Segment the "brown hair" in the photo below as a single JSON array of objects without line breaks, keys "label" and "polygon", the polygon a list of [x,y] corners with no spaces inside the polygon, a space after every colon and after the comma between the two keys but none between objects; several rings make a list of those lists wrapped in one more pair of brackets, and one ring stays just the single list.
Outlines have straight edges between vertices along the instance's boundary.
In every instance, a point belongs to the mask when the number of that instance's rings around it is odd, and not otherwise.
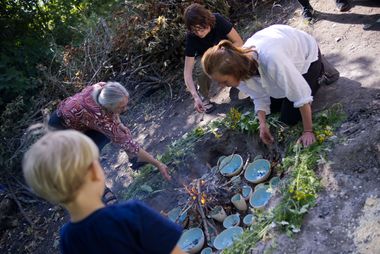
[{"label": "brown hair", "polygon": [[217,45],[210,48],[205,52],[202,58],[202,66],[205,72],[210,76],[216,73],[223,75],[229,75],[233,76],[239,80],[246,80],[250,78],[257,73],[258,64],[256,60],[251,57],[247,56],[247,53],[253,52],[254,50],[250,48],[246,48],[236,47],[228,40],[222,40]]},{"label": "brown hair", "polygon": [[189,6],[185,9],[184,16],[184,21],[186,26],[188,30],[190,30],[195,26],[200,26],[204,28],[208,26],[210,26],[210,28],[213,28],[215,24],[215,16],[208,10],[203,6],[197,3],[194,3]]}]

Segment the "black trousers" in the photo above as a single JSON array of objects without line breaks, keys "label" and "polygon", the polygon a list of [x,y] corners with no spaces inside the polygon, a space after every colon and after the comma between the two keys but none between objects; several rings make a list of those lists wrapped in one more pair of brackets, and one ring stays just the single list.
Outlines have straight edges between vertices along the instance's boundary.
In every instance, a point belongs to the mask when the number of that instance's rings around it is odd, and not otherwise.
[{"label": "black trousers", "polygon": [[[85,135],[92,139],[97,146],[99,150],[100,153],[103,148],[103,147],[111,141],[108,137],[100,132],[93,130],[88,130],[83,132]],[[60,130],[71,129],[64,126],[63,121],[57,114],[57,111],[54,111],[50,116],[50,118],[48,124],[51,128],[52,127],[57,130]]]},{"label": "black trousers", "polygon": [[[288,125],[294,125],[302,119],[301,114],[299,108],[295,108],[293,103],[286,98],[276,99],[271,97],[271,103],[270,108],[272,113],[280,112],[280,116],[279,120]],[[318,60],[312,63],[311,64],[308,70],[303,76],[309,85],[312,92],[312,96],[314,96],[320,87],[319,80],[322,75],[324,70],[323,65],[321,59],[321,54],[319,50],[318,55]]]}]

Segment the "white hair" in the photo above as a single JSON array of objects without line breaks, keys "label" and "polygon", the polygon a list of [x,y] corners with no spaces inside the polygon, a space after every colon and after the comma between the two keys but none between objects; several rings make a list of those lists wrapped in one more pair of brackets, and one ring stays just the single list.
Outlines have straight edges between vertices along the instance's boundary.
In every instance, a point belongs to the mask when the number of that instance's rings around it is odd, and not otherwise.
[{"label": "white hair", "polygon": [[113,112],[121,101],[123,101],[125,97],[129,97],[129,94],[125,87],[120,84],[121,83],[115,82],[107,82],[105,86],[97,88],[94,90],[92,95],[95,101],[102,107],[108,110],[109,111]]}]

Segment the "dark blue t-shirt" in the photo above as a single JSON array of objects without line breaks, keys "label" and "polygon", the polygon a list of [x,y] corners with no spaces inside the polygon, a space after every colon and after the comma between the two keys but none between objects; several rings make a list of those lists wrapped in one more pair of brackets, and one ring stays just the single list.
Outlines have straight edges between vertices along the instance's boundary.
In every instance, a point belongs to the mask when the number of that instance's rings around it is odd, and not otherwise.
[{"label": "dark blue t-shirt", "polygon": [[177,224],[173,223],[139,201],[130,201],[125,203],[104,207],[94,212],[84,219],[78,222],[65,224],[61,230],[61,253],[79,254],[92,253],[90,254],[103,253],[110,253],[114,254],[121,253],[140,253],[144,254],[151,253],[170,253],[174,248],[181,235],[182,230]]},{"label": "dark blue t-shirt", "polygon": [[188,57],[202,56],[205,51],[211,47],[217,44],[224,39],[228,39],[227,35],[232,30],[233,26],[230,22],[218,13],[214,13],[215,18],[216,18],[214,27],[211,30],[204,38],[201,38],[192,33],[188,33],[186,37],[186,42],[185,55]]}]

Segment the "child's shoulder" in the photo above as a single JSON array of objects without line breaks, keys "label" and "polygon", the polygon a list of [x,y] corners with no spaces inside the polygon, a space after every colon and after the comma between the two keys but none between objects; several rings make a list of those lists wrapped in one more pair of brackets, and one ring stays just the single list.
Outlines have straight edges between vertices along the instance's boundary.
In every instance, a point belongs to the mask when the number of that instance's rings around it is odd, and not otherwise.
[{"label": "child's shoulder", "polygon": [[[147,210],[151,210],[145,204],[140,201],[136,200],[132,200],[130,201],[124,202],[104,207],[101,212],[104,216],[110,216],[115,215],[119,216],[121,214],[131,216],[131,215],[136,213],[140,214],[141,212],[142,211]],[[122,217],[124,217],[125,216],[120,216]]]}]

